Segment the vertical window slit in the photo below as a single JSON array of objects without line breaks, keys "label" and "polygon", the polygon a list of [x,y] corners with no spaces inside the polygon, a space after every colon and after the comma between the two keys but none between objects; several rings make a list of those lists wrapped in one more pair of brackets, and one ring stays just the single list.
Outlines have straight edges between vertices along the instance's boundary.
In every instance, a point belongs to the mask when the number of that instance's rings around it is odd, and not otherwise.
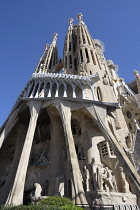
[{"label": "vertical window slit", "polygon": [[83,62],[83,56],[81,48],[80,50],[80,54],[81,62]]}]

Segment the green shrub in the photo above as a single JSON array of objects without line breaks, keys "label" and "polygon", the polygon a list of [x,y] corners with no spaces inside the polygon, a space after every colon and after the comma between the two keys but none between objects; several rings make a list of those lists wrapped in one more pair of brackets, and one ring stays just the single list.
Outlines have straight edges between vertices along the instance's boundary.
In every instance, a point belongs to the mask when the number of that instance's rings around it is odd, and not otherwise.
[{"label": "green shrub", "polygon": [[73,204],[71,200],[67,198],[59,196],[53,196],[46,198],[42,199],[39,203],[39,206],[41,204],[42,205],[55,206],[59,206],[70,205],[68,204],[72,205]]}]

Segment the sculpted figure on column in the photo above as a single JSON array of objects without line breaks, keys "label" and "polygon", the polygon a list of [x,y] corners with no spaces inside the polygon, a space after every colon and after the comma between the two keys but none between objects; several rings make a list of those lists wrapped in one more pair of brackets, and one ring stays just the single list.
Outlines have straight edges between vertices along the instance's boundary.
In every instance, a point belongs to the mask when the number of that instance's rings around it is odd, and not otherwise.
[{"label": "sculpted figure on column", "polygon": [[130,193],[129,189],[129,185],[127,181],[126,180],[125,175],[123,171],[123,167],[118,168],[120,169],[120,171],[121,181],[120,179],[122,187],[122,192],[125,193]]},{"label": "sculpted figure on column", "polygon": [[101,164],[99,165],[98,163],[97,170],[97,181],[98,187],[98,191],[103,191],[103,180],[102,176],[103,170],[103,165]]},{"label": "sculpted figure on column", "polygon": [[91,162],[92,174],[92,175],[93,188],[96,192],[97,188],[97,166],[95,162],[95,158],[93,157]]},{"label": "sculpted figure on column", "polygon": [[90,178],[89,171],[86,166],[84,166],[83,171],[83,179],[85,186],[85,191],[90,191],[89,186],[89,180]]}]

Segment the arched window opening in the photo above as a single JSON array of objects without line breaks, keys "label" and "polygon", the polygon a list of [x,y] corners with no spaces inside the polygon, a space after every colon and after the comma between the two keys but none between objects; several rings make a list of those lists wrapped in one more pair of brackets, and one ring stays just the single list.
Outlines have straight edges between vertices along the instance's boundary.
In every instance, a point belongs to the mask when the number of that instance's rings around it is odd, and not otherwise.
[{"label": "arched window opening", "polygon": [[83,56],[81,48],[80,50],[80,54],[81,62],[83,62]]},{"label": "arched window opening", "polygon": [[87,64],[88,63],[90,62],[88,52],[87,48],[85,48],[85,52],[87,60]]},{"label": "arched window opening", "polygon": [[44,97],[47,97],[50,89],[50,83],[47,83],[46,87],[44,91]]},{"label": "arched window opening", "polygon": [[32,92],[34,88],[35,83],[33,83],[29,93],[27,96],[28,97],[30,97]]},{"label": "arched window opening", "polygon": [[52,87],[51,96],[51,97],[55,97],[55,95],[57,87],[56,83],[54,83]]},{"label": "arched window opening", "polygon": [[92,75],[92,71],[90,69],[90,75]]},{"label": "arched window opening", "polygon": [[99,101],[102,101],[102,96],[100,87],[98,85],[97,90],[97,97]]},{"label": "arched window opening", "polygon": [[59,97],[63,97],[64,93],[64,85],[62,83],[59,88],[58,95]]},{"label": "arched window opening", "polygon": [[67,85],[67,97],[73,97],[73,90],[71,86],[69,85]]},{"label": "arched window opening", "polygon": [[70,54],[69,59],[69,67],[72,68],[72,58]]},{"label": "arched window opening", "polygon": [[74,65],[76,69],[77,67],[77,58],[74,59]]},{"label": "arched window opening", "polygon": [[69,51],[71,51],[71,42],[69,42]]},{"label": "arched window opening", "polygon": [[96,63],[94,55],[92,50],[91,49],[91,53],[93,64],[96,65]]},{"label": "arched window opening", "polygon": [[36,94],[39,86],[39,83],[38,83],[35,88],[35,90],[33,94],[33,96],[34,98]]},{"label": "arched window opening", "polygon": [[76,50],[76,42],[77,42],[75,34],[73,32],[72,36],[72,40],[73,46],[72,44],[73,48],[73,52],[77,51]]},{"label": "arched window opening", "polygon": [[84,34],[82,34],[83,41],[84,45],[86,42]]},{"label": "arched window opening", "polygon": [[38,96],[41,97],[43,96],[43,93],[44,89],[43,91],[44,85],[44,83],[42,83],[39,91]]}]

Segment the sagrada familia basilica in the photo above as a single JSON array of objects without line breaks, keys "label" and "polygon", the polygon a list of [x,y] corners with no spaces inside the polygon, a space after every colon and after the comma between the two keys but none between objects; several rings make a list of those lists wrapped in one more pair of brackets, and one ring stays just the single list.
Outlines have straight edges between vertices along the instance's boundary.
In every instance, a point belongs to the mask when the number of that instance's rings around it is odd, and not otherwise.
[{"label": "sagrada familia basilica", "polygon": [[8,117],[0,130],[0,204],[11,205],[16,205],[25,204],[30,201],[42,199],[46,196],[52,196],[56,195],[71,198],[75,204],[86,205],[108,205],[118,210],[132,210],[139,209],[140,201],[140,132],[140,74],[135,69],[136,80],[130,84],[126,84],[123,79],[118,76],[117,71],[117,67],[112,60],[106,60],[103,53],[104,47],[101,41],[92,38],[85,23],[82,18],[82,14],[80,12],[77,17],[78,21],[77,25],[73,25],[73,19],[69,18],[69,24],[64,43],[63,59],[58,59],[57,40],[57,33],[55,33],[51,44],[45,46],[45,50],[34,72],[19,96]]}]

